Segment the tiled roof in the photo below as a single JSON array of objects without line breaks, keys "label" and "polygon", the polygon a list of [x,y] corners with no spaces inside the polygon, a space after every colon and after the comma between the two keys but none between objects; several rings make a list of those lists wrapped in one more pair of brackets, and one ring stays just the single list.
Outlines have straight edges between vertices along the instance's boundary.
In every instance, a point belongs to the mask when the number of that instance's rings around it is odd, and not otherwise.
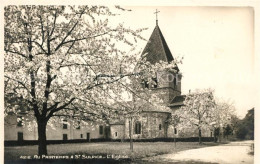
[{"label": "tiled roof", "polygon": [[175,96],[171,102],[169,106],[172,106],[170,107],[175,106],[182,106],[183,104],[184,99],[185,101],[186,95],[178,95],[180,96]]},{"label": "tiled roof", "polygon": [[[166,42],[158,25],[156,25],[151,36],[150,36],[149,40],[146,45],[142,53],[142,58],[146,57],[146,60],[150,62],[152,64],[154,64],[160,61],[170,62],[174,60],[174,59]],[[178,66],[176,69],[179,71]]]},{"label": "tiled roof", "polygon": [[112,125],[124,125],[125,123],[125,121],[123,120],[113,120],[115,121],[110,121],[109,124]]}]

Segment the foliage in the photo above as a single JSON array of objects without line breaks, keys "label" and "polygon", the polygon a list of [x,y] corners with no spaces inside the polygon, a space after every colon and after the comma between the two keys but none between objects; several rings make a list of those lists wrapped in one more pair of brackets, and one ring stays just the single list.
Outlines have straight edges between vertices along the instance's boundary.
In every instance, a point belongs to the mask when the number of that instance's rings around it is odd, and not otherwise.
[{"label": "foliage", "polygon": [[[24,99],[32,106],[36,117],[44,114],[48,119],[55,113],[68,107],[74,103],[80,110],[82,106],[90,106],[95,102],[99,102],[104,96],[98,87],[115,82],[131,74],[126,61],[133,62],[134,58],[126,55],[126,53],[115,47],[115,42],[122,42],[131,45],[130,41],[126,40],[126,35],[132,35],[135,39],[141,38],[140,34],[143,29],[139,29],[135,31],[125,28],[120,24],[116,27],[110,27],[108,17],[114,15],[107,7],[99,6],[70,6],[66,7],[62,6],[58,7],[50,6],[9,6],[5,8],[5,72],[6,94],[11,92]],[[63,111],[67,114],[72,114],[76,110],[71,111],[67,109]]]},{"label": "foliage", "polygon": [[254,139],[254,108],[253,108],[251,109],[250,109],[244,119],[243,119],[237,124],[237,128],[236,133],[237,138],[242,139]]},{"label": "foliage", "polygon": [[212,90],[209,89],[204,91],[199,91],[199,90],[193,93],[189,93],[186,97],[184,102],[184,106],[181,107],[179,111],[178,109],[176,112],[180,119],[179,127],[183,129],[187,128],[196,127],[200,133],[198,135],[200,139],[201,137],[201,130],[205,127],[209,127],[209,126],[211,122],[210,121],[211,115],[215,108],[215,103]]},{"label": "foliage", "polygon": [[224,128],[224,136],[228,137],[228,136],[232,134],[233,131],[232,130],[231,126],[229,124],[225,127]]},{"label": "foliage", "polygon": [[[4,44],[5,55],[4,59],[5,79],[5,95],[22,98],[28,105],[27,116],[31,120],[36,120],[38,128],[39,144],[39,150],[44,149],[41,153],[46,154],[46,123],[51,126],[57,122],[54,116],[61,117],[60,122],[63,122],[66,116],[74,116],[69,118],[75,118],[74,123],[83,122],[86,118],[98,121],[108,121],[123,112],[126,115],[138,114],[136,106],[142,104],[141,101],[134,101],[130,105],[136,108],[124,108],[126,112],[111,107],[111,104],[117,102],[124,92],[129,92],[132,85],[128,78],[137,79],[147,79],[149,82],[155,76],[158,69],[170,69],[176,66],[175,62],[169,63],[161,62],[153,66],[148,62],[144,60],[138,60],[135,48],[137,41],[144,40],[141,35],[142,31],[146,28],[133,30],[129,28],[125,28],[122,24],[115,24],[109,19],[117,15],[111,11],[116,11],[120,12],[125,11],[117,5],[114,10],[104,6],[5,6]],[[11,111],[19,115],[19,109],[13,108],[13,104],[6,101],[5,112],[5,116]],[[140,91],[144,93],[140,87],[131,91],[132,92]],[[135,67],[138,61],[138,67]]]},{"label": "foliage", "polygon": [[232,117],[233,118],[237,117],[236,116],[234,110],[235,112],[235,110],[234,106],[230,103],[229,102],[221,101],[217,100],[219,101],[215,101],[215,106],[214,110],[211,111],[210,118],[210,127],[214,132],[215,143],[219,137],[219,140],[222,135],[227,136],[233,133]]},{"label": "foliage", "polygon": [[[5,36],[4,40],[5,46],[5,62],[4,66],[5,72],[5,95],[9,95],[23,99],[28,105],[27,117],[37,121],[39,140],[44,142],[46,139],[45,129],[47,124],[53,124],[56,120],[52,116],[77,116],[75,122],[82,121],[87,117],[98,121],[102,121],[112,117],[114,109],[110,107],[108,95],[112,91],[116,95],[120,95],[125,90],[119,87],[111,87],[119,82],[127,83],[128,77],[141,75],[148,76],[153,72],[148,62],[141,62],[138,72],[132,69],[137,62],[134,46],[139,39],[144,40],[140,35],[144,29],[133,30],[125,27],[121,24],[114,24],[109,21],[111,17],[116,16],[108,7],[102,6],[7,6],[5,9]],[[19,114],[19,110],[13,109],[11,104],[5,106],[5,116],[11,111]],[[122,10],[118,5],[115,10]]]},{"label": "foliage", "polygon": [[247,127],[242,124],[238,127],[236,134],[237,138],[241,139],[245,139],[248,132],[248,131]]}]

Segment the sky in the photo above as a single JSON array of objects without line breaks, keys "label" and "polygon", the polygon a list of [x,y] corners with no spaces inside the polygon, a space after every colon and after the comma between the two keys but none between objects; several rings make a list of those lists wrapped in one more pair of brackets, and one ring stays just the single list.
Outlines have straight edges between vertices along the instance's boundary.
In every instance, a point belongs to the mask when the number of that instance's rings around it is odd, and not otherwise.
[{"label": "sky", "polygon": [[[160,11],[158,15],[158,23],[174,58],[179,58],[184,57],[183,64],[178,65],[183,75],[182,84],[182,94],[186,94],[191,90],[211,88],[215,90],[216,99],[227,101],[235,106],[237,114],[242,119],[250,108],[256,107],[256,88],[255,56],[254,51],[254,12],[253,8],[247,7],[189,7],[153,6],[149,7],[141,6],[123,6],[124,8],[133,10],[130,12],[124,12],[119,16],[115,18],[119,21],[123,22],[126,27],[134,28],[149,28],[141,35],[148,40],[156,24],[156,17],[154,13],[157,8]],[[142,41],[138,43],[137,49],[142,49],[146,46],[146,41]]]}]

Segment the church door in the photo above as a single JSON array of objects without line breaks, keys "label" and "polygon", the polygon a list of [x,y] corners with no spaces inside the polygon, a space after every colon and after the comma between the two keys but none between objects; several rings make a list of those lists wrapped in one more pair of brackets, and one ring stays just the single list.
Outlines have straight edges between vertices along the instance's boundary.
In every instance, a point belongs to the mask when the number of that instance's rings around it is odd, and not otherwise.
[{"label": "church door", "polygon": [[18,132],[18,141],[23,141],[23,132]]}]

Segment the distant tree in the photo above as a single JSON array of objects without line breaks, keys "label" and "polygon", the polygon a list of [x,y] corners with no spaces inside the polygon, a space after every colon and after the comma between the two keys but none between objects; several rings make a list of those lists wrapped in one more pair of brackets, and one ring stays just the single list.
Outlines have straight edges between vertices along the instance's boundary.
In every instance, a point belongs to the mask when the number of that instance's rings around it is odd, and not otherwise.
[{"label": "distant tree", "polygon": [[[234,107],[231,103],[222,101],[215,101],[215,106],[214,110],[211,111],[209,115],[210,121],[210,128],[213,129],[214,135],[214,140],[216,143],[218,137],[220,140],[223,133],[223,127],[226,134],[229,135],[231,134],[233,130],[230,125],[231,125],[232,116],[233,117],[235,116],[234,111]],[[227,128],[227,131],[225,131],[225,128]]]},{"label": "distant tree", "polygon": [[[129,49],[133,48],[133,43],[139,39],[143,39],[140,35],[144,29],[133,30],[126,28],[121,24],[113,25],[109,22],[110,17],[115,16],[108,7],[100,6],[6,6],[4,15],[5,19],[4,31],[5,55],[4,60],[5,94],[14,95],[23,99],[28,104],[29,110],[26,117],[31,117],[36,120],[38,131],[38,155],[47,154],[46,133],[46,125],[52,123],[53,117],[57,114],[73,116],[76,112],[78,116],[89,116],[89,113],[94,113],[99,119],[110,113],[105,108],[107,107],[104,89],[111,84],[115,83],[135,74],[129,67],[136,61],[136,55],[129,55],[123,50],[127,47]],[[11,103],[5,110],[5,115],[10,111],[19,112],[13,109]],[[122,9],[116,6],[117,11]],[[118,44],[122,46],[115,46]]]},{"label": "distant tree", "polygon": [[246,126],[242,124],[240,124],[237,130],[236,135],[238,139],[243,139],[241,140],[245,139],[248,132],[248,130]]},{"label": "distant tree", "polygon": [[210,116],[212,112],[215,108],[215,103],[213,93],[214,92],[210,89],[203,91],[199,91],[199,90],[193,93],[189,93],[186,97],[184,102],[184,106],[179,110],[176,111],[176,113],[180,119],[180,126],[185,127],[195,126],[198,130],[199,143],[201,144],[202,143],[201,139],[202,135],[202,128],[204,127],[208,127],[210,123]]},{"label": "distant tree", "polygon": [[232,134],[232,129],[230,125],[228,123],[224,128],[224,138],[225,136],[228,140],[228,136]]},{"label": "distant tree", "polygon": [[254,139],[254,108],[253,108],[251,109],[250,109],[244,119],[244,122],[248,130],[247,137],[249,139]]},{"label": "distant tree", "polygon": [[214,135],[213,133],[214,137],[214,142],[217,142],[217,137],[219,137],[220,133],[220,127],[214,127],[214,132],[213,130]]},{"label": "distant tree", "polygon": [[244,118],[245,119],[243,119],[237,124],[237,128],[236,133],[237,138],[242,139],[254,139],[254,108],[250,109]]}]

